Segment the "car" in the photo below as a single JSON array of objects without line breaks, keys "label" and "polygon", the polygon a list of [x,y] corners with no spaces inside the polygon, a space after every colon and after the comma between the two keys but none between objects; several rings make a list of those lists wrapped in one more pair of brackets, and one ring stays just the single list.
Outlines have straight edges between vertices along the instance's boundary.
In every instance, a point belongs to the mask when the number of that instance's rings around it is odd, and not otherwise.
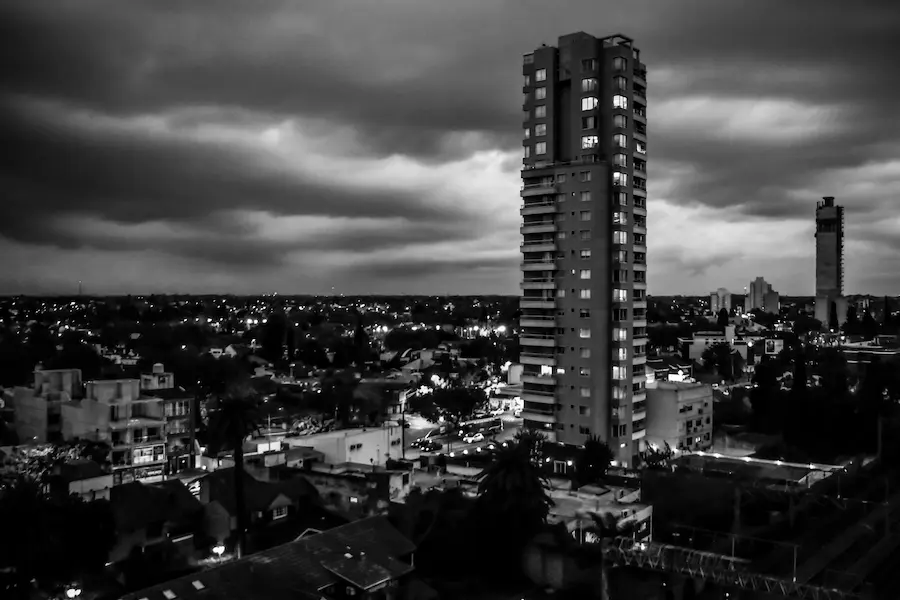
[{"label": "car", "polygon": [[522,414],[522,409],[516,409],[513,414],[514,418],[521,418]]},{"label": "car", "polygon": [[418,449],[423,452],[434,452],[438,451],[443,447],[441,443],[433,440],[424,440],[419,444]]},{"label": "car", "polygon": [[502,408],[492,409],[491,414],[493,416],[498,416],[503,415],[506,411],[505,412]]},{"label": "car", "polygon": [[477,432],[475,433],[470,433],[463,436],[462,439],[464,443],[474,443],[483,442],[485,438],[481,432]]}]

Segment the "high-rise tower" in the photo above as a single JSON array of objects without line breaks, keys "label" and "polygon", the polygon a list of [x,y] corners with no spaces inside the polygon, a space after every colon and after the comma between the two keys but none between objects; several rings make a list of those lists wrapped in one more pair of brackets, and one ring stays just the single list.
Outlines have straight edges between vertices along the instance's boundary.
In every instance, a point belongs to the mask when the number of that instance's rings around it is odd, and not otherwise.
[{"label": "high-rise tower", "polygon": [[844,228],[844,208],[834,203],[834,197],[824,197],[818,204],[816,210],[816,296],[815,307],[816,319],[828,326],[833,309],[836,313],[838,322],[843,323],[846,318],[847,303],[843,296],[843,250]]},{"label": "high-rise tower", "polygon": [[592,434],[607,441],[622,465],[632,466],[638,459],[645,435],[646,289],[646,208],[647,162],[646,69],[631,39],[621,35],[599,38],[580,32],[560,37],[557,47],[543,46],[524,56],[524,167],[522,173],[522,283],[520,335],[525,425],[543,430],[553,441],[580,446]]}]

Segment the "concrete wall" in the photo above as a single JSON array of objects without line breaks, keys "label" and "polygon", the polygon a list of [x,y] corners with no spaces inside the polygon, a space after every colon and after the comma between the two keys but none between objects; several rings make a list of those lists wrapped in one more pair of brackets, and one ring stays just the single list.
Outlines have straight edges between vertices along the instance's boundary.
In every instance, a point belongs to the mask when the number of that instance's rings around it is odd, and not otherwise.
[{"label": "concrete wall", "polygon": [[110,413],[109,406],[89,399],[85,399],[61,404],[61,419],[63,438],[68,441],[78,439],[101,441],[108,441],[110,437],[109,423]]},{"label": "concrete wall", "polygon": [[113,476],[110,474],[97,477],[74,481],[69,484],[69,492],[80,496],[86,501],[90,501],[102,499],[110,500],[110,491],[113,485]]},{"label": "concrete wall", "polygon": [[[403,431],[398,427],[375,428],[343,430],[288,439],[284,440],[292,447],[300,446],[313,448],[324,455],[324,463],[337,465],[347,463],[384,466],[388,458],[399,458],[401,454],[400,442]],[[358,448],[351,449],[354,445]]]},{"label": "concrete wall", "polygon": [[140,379],[124,379],[119,380],[90,381],[85,384],[85,396],[99,402],[109,403],[119,401],[136,400],[140,395]]},{"label": "concrete wall", "polygon": [[43,443],[47,442],[48,418],[48,401],[41,397],[35,396],[32,388],[16,387],[13,392],[14,424],[20,443]]}]

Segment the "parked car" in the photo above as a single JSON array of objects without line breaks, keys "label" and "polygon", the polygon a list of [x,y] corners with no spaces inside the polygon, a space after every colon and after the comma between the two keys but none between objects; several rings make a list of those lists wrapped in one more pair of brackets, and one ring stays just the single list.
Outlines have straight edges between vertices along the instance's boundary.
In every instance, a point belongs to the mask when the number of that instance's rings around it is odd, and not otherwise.
[{"label": "parked car", "polygon": [[480,431],[475,433],[471,433],[464,435],[462,439],[464,443],[476,443],[484,441],[484,436]]}]

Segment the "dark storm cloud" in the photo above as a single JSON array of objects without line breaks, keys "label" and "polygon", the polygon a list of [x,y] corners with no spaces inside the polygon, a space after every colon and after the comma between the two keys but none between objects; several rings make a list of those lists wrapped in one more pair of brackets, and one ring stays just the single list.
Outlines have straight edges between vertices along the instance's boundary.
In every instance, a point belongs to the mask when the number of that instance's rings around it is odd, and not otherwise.
[{"label": "dark storm cloud", "polygon": [[505,257],[473,258],[463,255],[458,257],[454,257],[438,260],[427,260],[411,256],[371,262],[349,271],[374,279],[385,278],[408,280],[414,280],[418,278],[432,276],[457,276],[490,275],[514,273],[518,262],[518,257],[509,258]]}]

